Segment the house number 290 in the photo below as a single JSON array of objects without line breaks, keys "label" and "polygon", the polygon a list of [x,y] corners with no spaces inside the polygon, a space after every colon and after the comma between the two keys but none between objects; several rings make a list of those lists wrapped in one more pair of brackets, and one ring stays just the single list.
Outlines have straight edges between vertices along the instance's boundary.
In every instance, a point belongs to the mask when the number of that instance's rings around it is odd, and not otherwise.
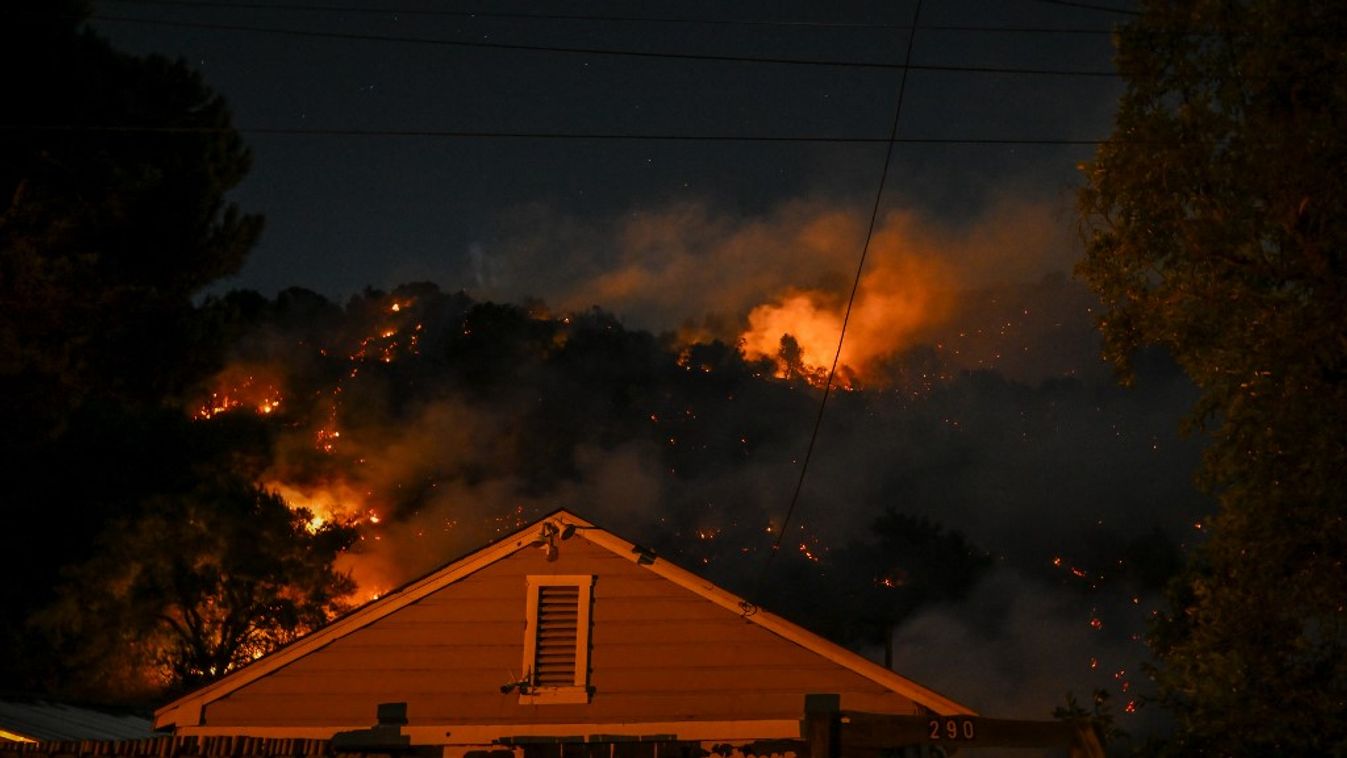
[{"label": "house number 290", "polygon": [[928,721],[929,739],[934,740],[974,740],[976,735],[975,723],[972,719],[964,718],[933,718]]}]

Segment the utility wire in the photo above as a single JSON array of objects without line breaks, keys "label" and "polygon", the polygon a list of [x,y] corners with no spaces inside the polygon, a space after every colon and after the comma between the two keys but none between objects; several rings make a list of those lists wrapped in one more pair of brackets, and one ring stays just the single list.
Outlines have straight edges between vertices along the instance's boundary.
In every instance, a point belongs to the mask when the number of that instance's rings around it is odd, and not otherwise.
[{"label": "utility wire", "polygon": [[[165,20],[96,14],[88,18],[99,21],[218,31],[283,35],[312,38],[429,45],[452,47],[598,56],[802,66],[1006,75],[1100,78],[1121,79],[1124,73],[1112,70],[928,64],[900,63],[830,59],[810,59],[648,51],[621,49],[540,45],[355,33],[258,26]],[[1193,32],[1185,36],[1200,37],[1221,36],[1217,33]],[[0,10],[0,15],[25,16],[33,14]],[[1337,29],[1324,29],[1323,34],[1337,34]],[[1143,74],[1131,74],[1131,78],[1143,78]]]},{"label": "utility wire", "polygon": [[[387,16],[422,16],[479,19],[551,20],[722,26],[821,28],[868,30],[906,30],[909,25],[892,23],[773,19],[719,19],[671,16],[645,16],[522,12],[362,7],[358,6],[304,4],[273,4],[250,2],[225,2],[217,0],[103,0],[109,2],[144,6],[329,13],[345,13]],[[1114,32],[1111,28],[1061,27],[1018,27],[963,25],[923,25],[923,31],[961,32],[1107,35]]]},{"label": "utility wire", "polygon": [[912,70],[991,74],[1111,78],[1120,76],[1116,71],[980,66],[965,66],[880,62],[822,59],[807,59],[645,51],[598,48],[534,45],[358,33],[336,32],[231,24],[160,20],[100,14],[89,17],[99,21],[215,31],[269,34],[315,38],[417,44],[469,48],[642,58],[845,68],[863,68],[887,70]]},{"label": "utility wire", "polygon": [[[779,552],[800,497],[835,378],[846,333],[871,243],[897,137],[904,98],[908,70],[905,66],[902,73],[897,94],[895,109],[880,176],[865,239],[844,314],[834,357],[830,368],[798,479],[786,514],[767,560],[767,567]],[[910,61],[921,8],[921,0],[916,0],[905,53],[905,62]]]},{"label": "utility wire", "polygon": [[[609,22],[719,26],[838,29],[843,30],[906,30],[910,25],[899,23],[831,21],[779,19],[721,19],[669,16],[641,16],[529,12],[387,8],[358,6],[291,4],[273,4],[219,0],[103,0],[103,2],[158,7],[358,14],[390,17],[403,16],[419,16],[474,19]],[[1107,36],[1117,32],[1119,27],[1059,26],[1009,26],[955,24],[951,25],[922,25],[922,32],[1057,35],[1084,35]],[[1136,16],[1142,15],[1139,11],[1060,0],[1034,0],[1042,3]],[[1223,36],[1255,37],[1267,36],[1257,29],[1233,30],[1220,32],[1195,30],[1180,32],[1182,36],[1200,37]],[[1284,34],[1279,36],[1319,36],[1342,33],[1340,29],[1325,27]]]},{"label": "utility wire", "polygon": [[321,127],[269,127],[247,126],[221,127],[122,125],[34,124],[0,123],[0,132],[51,132],[129,134],[214,134],[234,132],[262,136],[302,136],[473,139],[512,139],[535,140],[768,143],[879,144],[982,145],[1031,146],[1092,146],[1117,143],[1118,140],[1061,138],[1005,138],[881,137],[809,135],[763,135],[720,133],[682,133],[563,132],[429,129],[372,129]]},{"label": "utility wire", "polygon": [[1140,11],[1128,9],[1099,5],[1071,0],[1033,0],[1040,3],[1069,7],[1134,16],[1139,16],[1143,15]]}]

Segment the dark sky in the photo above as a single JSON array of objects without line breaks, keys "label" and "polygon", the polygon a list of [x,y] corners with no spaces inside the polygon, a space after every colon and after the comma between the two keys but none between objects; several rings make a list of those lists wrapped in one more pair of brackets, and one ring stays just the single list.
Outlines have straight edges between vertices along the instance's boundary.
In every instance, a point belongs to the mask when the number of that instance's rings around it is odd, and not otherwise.
[{"label": "dark sky", "polygon": [[[95,27],[123,48],[183,57],[230,100],[239,127],[276,129],[886,137],[902,72],[898,69],[688,60],[465,47],[434,43],[452,41],[751,57],[901,63],[914,7],[909,2],[783,3],[491,3],[492,17],[459,15],[485,5],[382,0],[300,3],[109,0],[100,3]],[[740,217],[755,217],[795,198],[820,197],[864,214],[872,201],[885,146],[874,144],[696,142],[375,136],[269,135],[248,131],[256,166],[236,197],[245,208],[266,214],[268,231],[239,276],[223,285],[268,291],[297,284],[340,298],[364,288],[431,278],[447,288],[483,289],[473,275],[472,256],[492,256],[518,233],[516,210],[527,206],[586,223],[691,200]],[[1112,77],[914,70],[909,73],[898,137],[930,139],[1088,139],[1105,136],[1120,84]],[[1109,27],[1127,16],[1031,0],[947,1],[924,4],[911,58],[915,65],[1084,71],[1110,71]],[[957,227],[1002,193],[1043,198],[1067,207],[1077,162],[1089,156],[1090,147],[1053,145],[899,144],[895,148],[885,205],[915,208]],[[549,297],[547,269],[499,294]],[[662,21],[521,18],[510,13],[666,19]],[[548,256],[558,275],[567,265],[564,254]]]}]

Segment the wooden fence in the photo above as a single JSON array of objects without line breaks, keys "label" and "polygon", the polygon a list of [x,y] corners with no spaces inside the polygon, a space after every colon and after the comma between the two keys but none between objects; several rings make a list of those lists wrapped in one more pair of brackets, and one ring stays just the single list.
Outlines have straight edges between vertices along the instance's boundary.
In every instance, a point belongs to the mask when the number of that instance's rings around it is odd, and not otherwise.
[{"label": "wooden fence", "polygon": [[369,754],[344,753],[333,750],[332,741],[323,739],[272,738],[233,736],[198,737],[194,736],[166,736],[157,738],[112,741],[98,740],[56,741],[21,743],[0,743],[0,758],[301,758],[334,758]]}]

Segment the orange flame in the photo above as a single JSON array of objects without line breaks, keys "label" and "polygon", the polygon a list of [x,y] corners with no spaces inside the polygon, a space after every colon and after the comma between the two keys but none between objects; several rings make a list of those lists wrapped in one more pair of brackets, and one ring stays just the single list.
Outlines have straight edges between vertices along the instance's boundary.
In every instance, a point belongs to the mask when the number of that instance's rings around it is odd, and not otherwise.
[{"label": "orange flame", "polygon": [[337,482],[321,485],[294,485],[279,481],[263,482],[264,487],[282,497],[292,509],[305,509],[313,515],[306,527],[314,533],[328,522],[359,523],[363,514],[369,510],[363,505],[364,497],[351,486],[343,482]]},{"label": "orange flame", "polygon": [[270,415],[281,407],[283,397],[278,381],[268,375],[269,371],[259,367],[235,366],[222,371],[216,378],[214,389],[198,405],[192,416],[200,420],[208,420],[223,413],[249,407],[260,415]]},{"label": "orange flame", "polygon": [[[859,378],[871,378],[879,362],[913,345],[924,331],[944,321],[950,310],[948,275],[940,264],[913,256],[880,255],[874,268],[861,279],[839,358],[839,387],[854,388]],[[846,308],[846,298],[820,289],[792,289],[749,311],[747,329],[739,336],[746,356],[753,358],[767,357],[778,362],[777,376],[789,378],[796,372],[812,383],[821,385],[836,353]],[[799,345],[799,366],[790,365],[782,341],[787,334]]]},{"label": "orange flame", "polygon": [[[347,482],[335,481],[319,484],[294,484],[274,480],[265,482],[263,486],[283,498],[289,507],[295,510],[303,509],[311,515],[305,527],[313,534],[329,522],[358,526],[363,536],[379,526],[383,520],[375,509],[368,505],[368,493],[363,493]],[[349,550],[338,558],[336,569],[350,573],[357,585],[356,599],[374,600],[386,593],[396,583],[387,577],[378,563],[366,554]],[[379,540],[379,535],[375,532],[372,539]]]}]

